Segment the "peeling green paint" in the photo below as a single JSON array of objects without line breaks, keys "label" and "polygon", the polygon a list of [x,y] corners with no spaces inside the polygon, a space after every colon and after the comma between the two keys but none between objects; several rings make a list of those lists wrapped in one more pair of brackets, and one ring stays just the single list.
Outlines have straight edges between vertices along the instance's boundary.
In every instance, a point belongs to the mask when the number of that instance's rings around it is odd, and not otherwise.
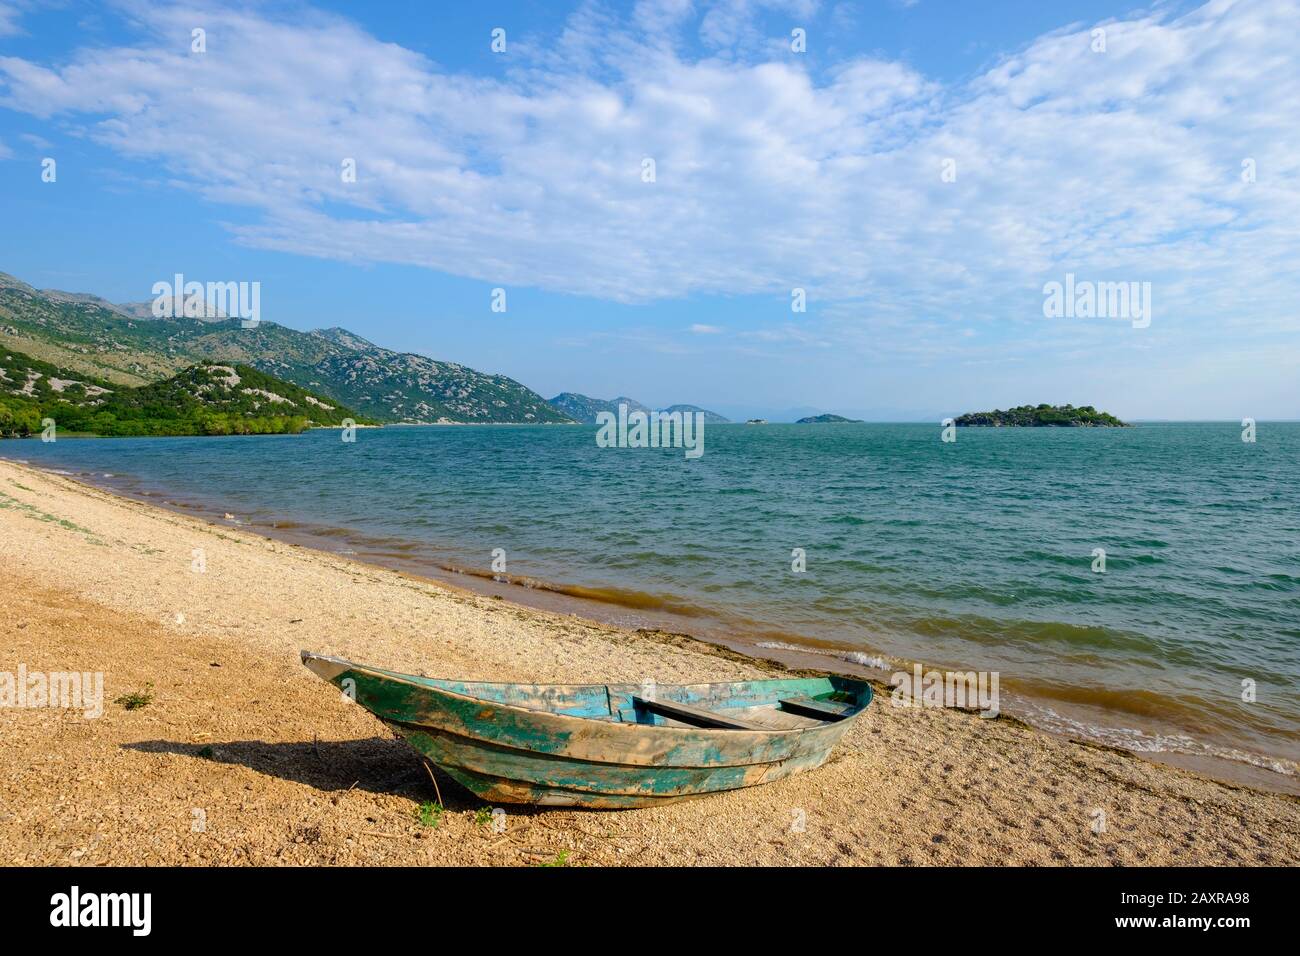
[{"label": "peeling green paint", "polygon": [[[534,685],[455,681],[398,674],[303,652],[303,662],[335,685],[349,687],[356,702],[380,718],[426,757],[480,797],[498,802],[600,807],[645,806],[764,783],[822,764],[851,722],[872,700],[867,682],[837,676],[687,685],[657,685],[654,699],[735,716],[745,729],[721,729],[657,720],[632,702],[643,693],[640,685]],[[791,715],[780,707],[782,699],[807,698],[837,704],[835,719]],[[687,722],[708,717],[683,708],[671,715]]]}]

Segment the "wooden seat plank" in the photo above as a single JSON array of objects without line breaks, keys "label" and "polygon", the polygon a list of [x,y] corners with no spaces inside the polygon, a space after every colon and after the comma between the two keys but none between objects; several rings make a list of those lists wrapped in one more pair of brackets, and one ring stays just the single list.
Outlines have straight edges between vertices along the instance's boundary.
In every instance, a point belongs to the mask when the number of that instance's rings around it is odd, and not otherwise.
[{"label": "wooden seat plank", "polygon": [[852,715],[853,709],[852,705],[838,703],[830,701],[823,701],[808,697],[782,699],[778,702],[782,709],[794,713],[816,718],[825,721],[834,722],[845,719]]},{"label": "wooden seat plank", "polygon": [[754,730],[763,729],[756,725],[742,719],[731,717],[715,712],[672,701],[649,700],[634,695],[632,699],[635,707],[665,717],[702,727],[725,729]]}]

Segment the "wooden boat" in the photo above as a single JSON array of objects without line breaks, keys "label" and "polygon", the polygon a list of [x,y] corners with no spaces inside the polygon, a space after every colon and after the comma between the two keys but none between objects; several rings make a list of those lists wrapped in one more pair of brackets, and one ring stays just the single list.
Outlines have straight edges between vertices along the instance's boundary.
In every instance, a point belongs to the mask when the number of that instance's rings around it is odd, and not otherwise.
[{"label": "wooden boat", "polygon": [[770,782],[820,765],[873,695],[867,682],[839,676],[681,685],[602,684],[586,685],[533,685],[445,680],[400,674],[303,651],[302,662],[391,727],[430,760],[479,797],[490,802],[602,808],[642,807]]}]

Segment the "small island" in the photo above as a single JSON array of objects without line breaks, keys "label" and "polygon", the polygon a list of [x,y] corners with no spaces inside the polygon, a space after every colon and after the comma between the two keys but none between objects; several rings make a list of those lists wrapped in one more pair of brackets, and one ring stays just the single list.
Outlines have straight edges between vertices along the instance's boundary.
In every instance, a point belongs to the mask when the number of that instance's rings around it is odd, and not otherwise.
[{"label": "small island", "polygon": [[1075,407],[1069,404],[1058,406],[1040,404],[1036,406],[1022,405],[1005,411],[977,412],[964,414],[955,419],[954,425],[976,427],[1132,427],[1107,412],[1098,412],[1093,406]]},{"label": "small island", "polygon": [[766,419],[757,418],[747,420],[746,425],[764,425],[768,423]]},{"label": "small island", "polygon": [[795,424],[825,424],[848,423],[861,423],[863,421],[832,414],[822,414],[803,418],[798,420]]}]

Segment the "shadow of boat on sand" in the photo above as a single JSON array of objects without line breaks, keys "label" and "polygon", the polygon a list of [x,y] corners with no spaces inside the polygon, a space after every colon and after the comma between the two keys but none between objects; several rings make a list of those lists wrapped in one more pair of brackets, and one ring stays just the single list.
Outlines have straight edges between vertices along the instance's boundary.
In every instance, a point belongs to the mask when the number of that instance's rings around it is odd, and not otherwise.
[{"label": "shadow of boat on sand", "polygon": [[[369,739],[272,743],[252,740],[200,743],[159,740],[122,744],[123,749],[149,754],[171,754],[217,764],[239,765],[264,775],[304,785],[326,793],[354,790],[407,797],[416,801],[439,799],[421,760],[403,740],[375,736]],[[437,767],[431,767],[447,811],[477,810],[485,805]]]}]

